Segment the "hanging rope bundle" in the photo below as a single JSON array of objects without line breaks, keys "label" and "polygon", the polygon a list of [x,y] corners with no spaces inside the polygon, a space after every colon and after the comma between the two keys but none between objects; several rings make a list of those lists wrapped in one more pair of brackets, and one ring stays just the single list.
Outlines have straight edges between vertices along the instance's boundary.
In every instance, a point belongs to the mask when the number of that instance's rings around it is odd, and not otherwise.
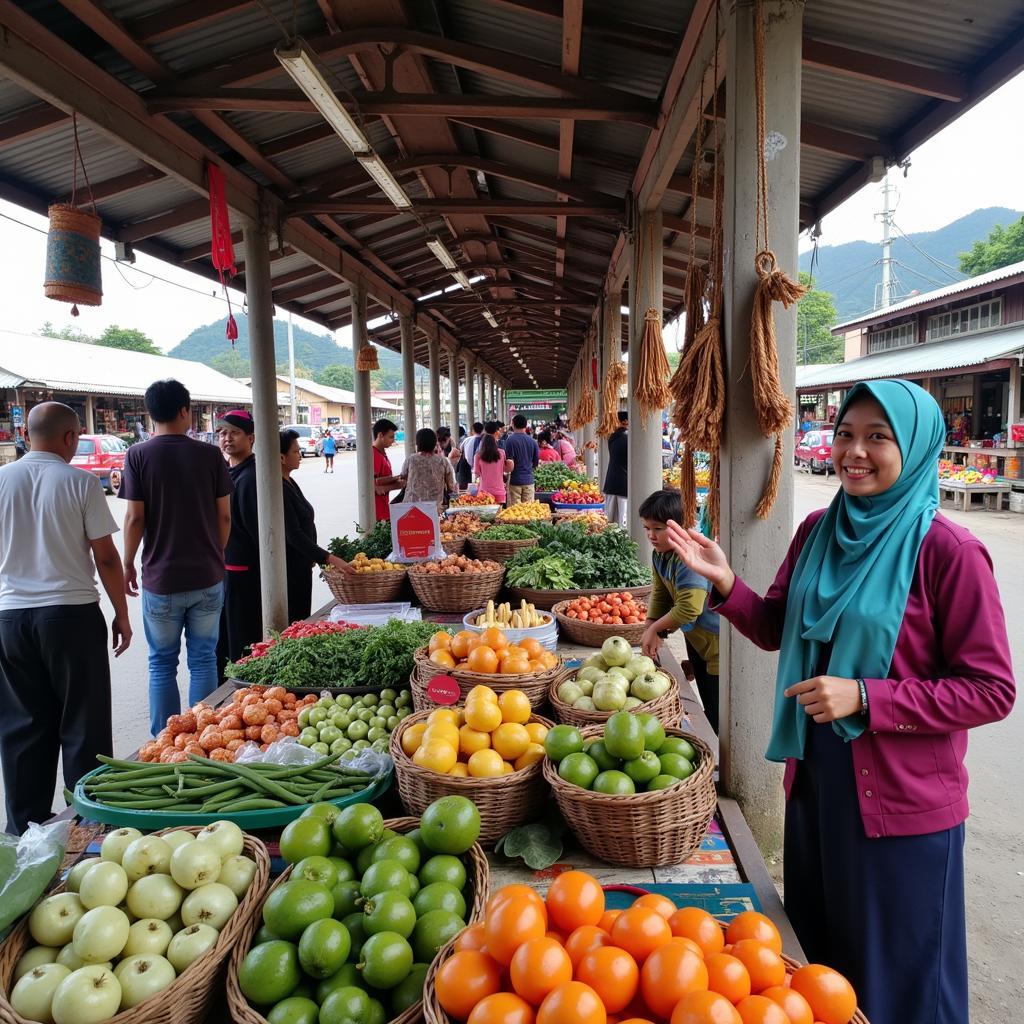
[{"label": "hanging rope bundle", "polygon": [[376,347],[368,341],[360,347],[356,359],[356,365],[355,367],[357,371],[371,371],[380,369],[379,359]]},{"label": "hanging rope bundle", "polygon": [[579,399],[570,418],[570,425],[574,430],[582,428],[594,420],[596,416],[594,393],[589,381],[585,379],[582,386]]},{"label": "hanging rope bundle", "polygon": [[785,309],[802,297],[807,288],[791,280],[779,267],[769,242],[768,191],[765,149],[766,139],[765,97],[766,83],[764,55],[765,45],[765,25],[763,0],[753,0],[754,30],[758,209],[757,218],[755,267],[758,277],[753,306],[750,339],[750,363],[755,411],[762,434],[775,440],[771,471],[756,509],[758,518],[767,518],[775,503],[781,478],[783,457],[783,434],[793,417],[793,404],[783,389],[779,376],[778,353],[772,303],[781,301]]},{"label": "hanging rope bundle", "polygon": [[597,431],[598,437],[607,438],[618,428],[619,395],[621,387],[628,381],[628,371],[623,361],[616,361],[610,365],[605,375],[602,390],[602,412]]},{"label": "hanging rope bundle", "polygon": [[635,391],[642,429],[647,430],[647,420],[654,412],[659,412],[669,405],[671,398],[667,383],[671,371],[664,348],[660,312],[652,307],[646,311],[644,330],[640,345]]}]

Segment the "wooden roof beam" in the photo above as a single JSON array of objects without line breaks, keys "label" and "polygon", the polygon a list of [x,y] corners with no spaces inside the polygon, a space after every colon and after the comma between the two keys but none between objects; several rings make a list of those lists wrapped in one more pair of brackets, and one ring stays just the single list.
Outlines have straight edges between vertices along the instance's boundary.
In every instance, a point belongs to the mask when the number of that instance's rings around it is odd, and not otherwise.
[{"label": "wooden roof beam", "polygon": [[[144,166],[133,171],[91,184],[90,192],[91,198],[98,202],[165,179],[166,175],[157,169],[149,166]],[[64,202],[70,201],[70,193],[62,197],[58,200]]]},{"label": "wooden roof beam", "polygon": [[444,295],[430,299],[417,301],[417,308],[434,307],[446,307],[475,306],[482,310],[484,306],[505,307],[520,307],[525,308],[534,307],[553,308],[560,305],[570,307],[592,309],[596,300],[578,300],[553,292],[548,296],[534,297],[529,299],[513,298],[487,299],[478,296]]},{"label": "wooden roof beam", "polygon": [[[305,40],[306,44],[324,60],[364,51],[379,52],[382,47],[393,47],[402,52],[431,58],[519,85],[548,91],[557,96],[586,96],[595,100],[637,100],[632,94],[593,81],[569,78],[545,63],[497,49],[416,30],[384,25],[340,32]],[[185,81],[201,90],[241,84],[253,84],[283,74],[271,47],[262,47],[254,52],[233,58],[229,64],[218,63],[196,71]]]},{"label": "wooden roof beam", "polygon": [[[477,118],[506,117],[590,120],[632,123],[653,129],[657,123],[657,112],[655,106],[640,98],[596,99],[585,96],[553,97],[524,97],[484,94],[374,93],[355,93],[352,101],[361,113],[391,117],[398,116],[445,117],[454,112]],[[187,86],[155,90],[146,94],[148,109],[153,113],[208,110],[307,113],[315,113],[314,105],[298,89],[238,88],[213,89]]]},{"label": "wooden roof beam", "polygon": [[[415,200],[411,211],[423,215],[480,214],[484,215],[541,216],[603,217],[621,220],[625,215],[620,203],[556,203],[525,200],[481,199],[435,199],[426,198]],[[332,214],[395,214],[395,206],[387,199],[339,199],[315,201],[293,201],[285,205],[285,216],[291,218],[319,213]]]},{"label": "wooden roof beam", "polygon": [[165,232],[209,217],[209,200],[198,199],[184,203],[167,213],[141,221],[125,224],[116,230],[116,239],[125,242],[134,242],[161,234]]},{"label": "wooden roof beam", "polygon": [[810,38],[805,36],[802,45],[802,66],[820,69],[830,73],[950,102],[961,102],[967,97],[967,83],[963,75],[931,68]]},{"label": "wooden roof beam", "polygon": [[[583,23],[583,0],[563,0],[561,60],[562,74],[574,77],[579,76]],[[575,118],[563,118],[559,124],[558,178],[568,182],[572,177],[573,155],[575,132]],[[565,244],[568,220],[564,214],[556,217],[555,232],[556,237],[555,254],[555,278],[562,279],[565,267]],[[560,192],[557,197],[560,203],[568,199],[567,193]]]},{"label": "wooden roof beam", "polygon": [[893,149],[888,142],[867,136],[837,129],[829,126],[802,121],[800,131],[800,145],[806,147],[860,162],[867,161],[876,156],[890,157]]},{"label": "wooden roof beam", "polygon": [[187,2],[179,2],[154,13],[131,20],[127,24],[127,29],[134,38],[145,44],[158,42],[184,32],[193,30],[221,19],[251,5],[251,0],[187,0]]},{"label": "wooden roof beam", "polygon": [[64,111],[47,104],[40,104],[27,109],[7,119],[0,124],[0,148],[21,142],[46,132],[55,126],[69,120],[68,116]]}]

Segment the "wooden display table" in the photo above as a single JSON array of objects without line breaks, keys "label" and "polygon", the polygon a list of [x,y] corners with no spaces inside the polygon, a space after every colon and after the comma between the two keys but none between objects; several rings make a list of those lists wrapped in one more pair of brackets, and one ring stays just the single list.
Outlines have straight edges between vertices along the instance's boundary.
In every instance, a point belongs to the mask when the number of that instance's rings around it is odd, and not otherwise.
[{"label": "wooden display table", "polygon": [[[940,502],[945,494],[951,497],[953,509],[967,512],[978,507],[988,510],[997,511],[1002,509],[1002,495],[1009,494],[1012,489],[1010,483],[968,484],[960,481],[940,480],[939,485]],[[974,506],[971,499],[975,495],[982,497],[982,506]]]}]

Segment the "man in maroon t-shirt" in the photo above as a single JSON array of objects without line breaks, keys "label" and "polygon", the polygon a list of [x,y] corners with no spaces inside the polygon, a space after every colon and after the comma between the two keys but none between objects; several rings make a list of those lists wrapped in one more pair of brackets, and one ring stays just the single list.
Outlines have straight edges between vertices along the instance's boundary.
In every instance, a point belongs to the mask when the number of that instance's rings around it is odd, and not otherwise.
[{"label": "man in maroon t-shirt", "polygon": [[189,704],[202,700],[218,686],[216,653],[224,594],[224,550],[231,528],[230,496],[234,487],[219,448],[186,436],[191,424],[190,394],[177,380],[158,380],[145,393],[146,408],[154,423],[154,436],[132,446],[127,453],[119,496],[128,502],[124,526],[124,569],[126,594],[140,596],[134,558],[142,545],[142,599],[144,628],[149,647],[149,682],[151,729],[155,736],[165,725],[169,716],[180,713],[177,668],[183,629],[190,675]]},{"label": "man in maroon t-shirt", "polygon": [[395,436],[398,428],[391,420],[380,419],[373,426],[373,464],[375,503],[375,517],[377,521],[390,521],[389,493],[400,488],[404,485],[403,477],[394,475],[389,457],[384,452],[395,443]]}]

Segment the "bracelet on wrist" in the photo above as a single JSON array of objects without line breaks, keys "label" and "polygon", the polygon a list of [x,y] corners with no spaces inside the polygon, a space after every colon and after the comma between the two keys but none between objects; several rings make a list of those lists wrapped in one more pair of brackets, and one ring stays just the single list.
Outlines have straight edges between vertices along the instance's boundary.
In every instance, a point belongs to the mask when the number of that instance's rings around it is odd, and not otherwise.
[{"label": "bracelet on wrist", "polygon": [[858,686],[860,698],[860,713],[864,714],[868,714],[868,694],[865,680],[862,678],[857,678],[856,682]]}]

